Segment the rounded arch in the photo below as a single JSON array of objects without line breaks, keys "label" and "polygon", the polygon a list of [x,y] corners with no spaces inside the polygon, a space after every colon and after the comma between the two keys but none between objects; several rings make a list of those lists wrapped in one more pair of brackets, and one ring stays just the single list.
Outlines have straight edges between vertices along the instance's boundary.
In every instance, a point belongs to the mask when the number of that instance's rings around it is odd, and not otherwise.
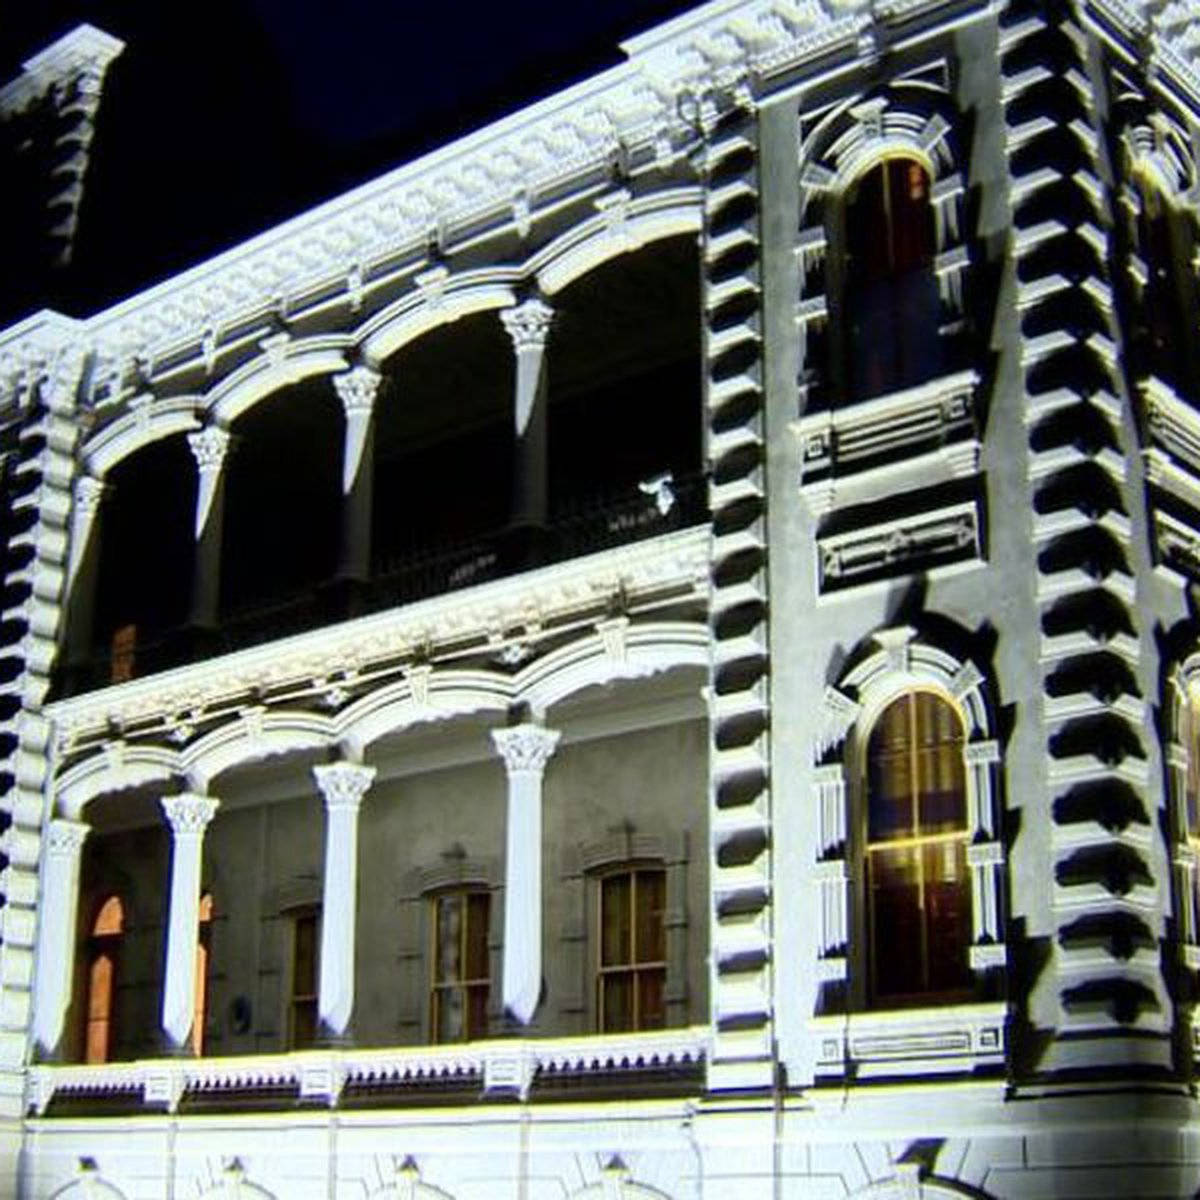
[{"label": "rounded arch", "polygon": [[350,340],[345,336],[323,334],[293,342],[269,340],[262,352],[216,383],[201,399],[200,406],[209,422],[227,427],[259,403],[282,389],[315,376],[329,375],[344,371],[349,366],[346,355]]},{"label": "rounded arch", "polygon": [[240,1173],[227,1171],[224,1179],[200,1193],[199,1200],[276,1200],[276,1196],[260,1185],[246,1181]]},{"label": "rounded arch", "polygon": [[440,268],[416,277],[416,287],[368,318],[355,332],[354,340],[364,361],[377,367],[407,344],[441,325],[454,322],[466,316],[504,308],[517,303],[516,289],[521,279],[520,269],[492,269],[452,275]]},{"label": "rounded arch", "polygon": [[153,443],[177,434],[198,430],[202,423],[195,411],[203,404],[201,396],[188,395],[172,397],[161,400],[145,395],[129,401],[125,412],[98,430],[87,439],[82,447],[81,456],[90,474],[101,478],[127,458]]},{"label": "rounded arch", "polygon": [[546,709],[589,686],[665,671],[676,667],[708,665],[709,635],[706,626],[682,622],[674,622],[602,629],[576,640],[529,664],[517,677],[516,694],[534,709]]},{"label": "rounded arch", "polygon": [[61,1187],[51,1195],[51,1200],[126,1200],[125,1194],[114,1185],[101,1177],[94,1169],[84,1169],[81,1173],[81,1177]]},{"label": "rounded arch", "polygon": [[699,234],[702,224],[702,191],[698,188],[677,188],[634,199],[622,190],[597,202],[600,213],[562,233],[531,257],[526,266],[527,273],[536,279],[538,288],[545,296],[552,296],[578,279],[609,260],[657,241],[689,234]]},{"label": "rounded arch", "polygon": [[256,714],[249,719],[237,718],[213,730],[188,747],[180,757],[180,772],[206,789],[220,775],[235,767],[290,753],[324,749],[334,740],[332,724],[329,719],[311,713],[282,711]]},{"label": "rounded arch", "polygon": [[427,1183],[402,1181],[398,1183],[388,1183],[369,1194],[368,1200],[455,1200],[450,1193]]},{"label": "rounded arch", "polygon": [[[626,1178],[620,1180],[616,1188],[616,1195],[622,1200],[672,1200],[669,1194],[646,1184],[633,1182]],[[569,1195],[568,1200],[604,1200],[613,1193],[605,1183],[594,1183],[577,1190]]]},{"label": "rounded arch", "polygon": [[79,821],[89,803],[106,795],[157,782],[168,783],[182,773],[180,758],[176,752],[157,747],[139,746],[99,752],[74,765],[60,776],[56,785],[56,806],[58,814]]},{"label": "rounded arch", "polygon": [[991,710],[984,691],[984,676],[973,663],[962,661],[942,648],[920,639],[912,626],[880,630],[872,636],[873,649],[845,675],[838,686],[840,691],[853,690],[856,696],[855,723],[860,730],[869,729],[887,704],[904,692],[919,689],[934,691],[948,698],[963,717],[965,737],[968,742],[991,739],[994,735]]}]

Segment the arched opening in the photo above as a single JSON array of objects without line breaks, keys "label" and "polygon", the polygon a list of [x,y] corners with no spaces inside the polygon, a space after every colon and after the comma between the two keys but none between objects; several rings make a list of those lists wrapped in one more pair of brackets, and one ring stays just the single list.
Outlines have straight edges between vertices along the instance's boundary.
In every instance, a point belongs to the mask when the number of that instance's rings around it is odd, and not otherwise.
[{"label": "arched opening", "polygon": [[486,311],[440,326],[400,348],[382,367],[385,379],[376,403],[372,557],[375,589],[389,602],[404,601],[493,576],[498,562],[485,541],[504,527],[507,520],[512,466],[514,350],[496,311]]},{"label": "arched opening", "polygon": [[314,377],[285,388],[256,404],[232,424],[233,440],[223,468],[226,474],[221,575],[222,631],[230,645],[244,645],[315,624],[321,598],[313,592],[333,576],[340,537],[343,413],[328,377]]},{"label": "arched opening", "polygon": [[[115,465],[105,478],[109,489],[96,519],[93,553],[99,553],[90,640],[92,655],[91,682],[96,685],[115,683],[168,666],[170,652],[164,638],[187,621],[194,559],[194,521],[197,468],[183,434],[152,443]],[[80,596],[70,611],[70,621],[87,620],[88,597]]]},{"label": "arched opening", "polygon": [[868,997],[873,1005],[897,1005],[959,995],[970,986],[968,951],[971,938],[970,889],[966,859],[968,836],[963,724],[954,706],[937,692],[911,689],[891,702],[874,723],[866,747],[865,872],[868,955]]},{"label": "arched opening", "polygon": [[193,1053],[197,1056],[203,1055],[205,1042],[205,1029],[208,1015],[209,973],[211,961],[213,907],[212,894],[206,892],[199,899],[195,975],[193,1023],[191,1039]]},{"label": "arched opening", "polygon": [[1135,172],[1135,183],[1140,200],[1136,236],[1146,274],[1142,304],[1135,320],[1146,372],[1156,375],[1182,395],[1196,399],[1200,356],[1195,345],[1200,327],[1200,313],[1193,265],[1197,251],[1194,221],[1191,215],[1172,202],[1158,181],[1146,169]]},{"label": "arched opening", "polygon": [[[698,250],[695,237],[681,235],[611,259],[571,283],[552,299],[555,316],[548,348],[549,413],[549,481],[551,514],[568,551],[576,538],[595,539],[615,524],[627,541],[634,522],[642,521],[648,534],[671,526],[662,517],[687,523],[703,516],[703,492],[698,479],[701,457],[701,318]],[[655,495],[639,485],[670,474],[674,504],[668,515],[657,512]]]},{"label": "arched opening", "polygon": [[841,298],[843,338],[842,367],[846,398],[854,401],[896,391],[937,376],[943,367],[939,334],[940,302],[934,269],[935,231],[929,171],[918,159],[903,154],[885,158],[859,176],[848,189],[842,209],[845,283]]},{"label": "arched opening", "polygon": [[84,1046],[84,1062],[97,1065],[111,1060],[113,1048],[114,1012],[121,944],[125,922],[124,908],[120,897],[114,894],[102,901],[92,922],[87,952]]}]

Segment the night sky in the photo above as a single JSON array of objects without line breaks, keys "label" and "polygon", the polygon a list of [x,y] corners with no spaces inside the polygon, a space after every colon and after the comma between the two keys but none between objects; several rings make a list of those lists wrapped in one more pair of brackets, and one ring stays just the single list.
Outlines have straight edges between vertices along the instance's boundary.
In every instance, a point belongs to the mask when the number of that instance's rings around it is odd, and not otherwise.
[{"label": "night sky", "polygon": [[444,143],[623,59],[617,42],[695,6],[685,0],[608,0],[592,5],[530,0],[514,5],[457,6],[362,0],[213,0],[186,6],[149,0],[53,0],[37,5],[13,5],[0,28],[0,80],[12,79],[21,61],[84,19],[127,42],[107,76],[77,241],[74,296],[60,303],[81,316],[178,271]]}]

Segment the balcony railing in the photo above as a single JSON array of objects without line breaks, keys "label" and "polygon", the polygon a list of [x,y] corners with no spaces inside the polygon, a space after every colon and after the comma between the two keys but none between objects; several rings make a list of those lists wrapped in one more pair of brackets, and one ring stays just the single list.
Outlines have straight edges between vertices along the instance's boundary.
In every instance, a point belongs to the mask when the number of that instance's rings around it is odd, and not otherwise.
[{"label": "balcony railing", "polygon": [[414,1102],[450,1088],[492,1098],[510,1096],[524,1100],[560,1080],[602,1085],[614,1073],[673,1077],[682,1090],[698,1090],[710,1048],[710,1030],[702,1025],[679,1029],[564,1039],[509,1039],[427,1047],[376,1049],[346,1049],[218,1058],[143,1060],[97,1065],[37,1065],[28,1072],[26,1111],[53,1116],[58,1109],[106,1111],[166,1108],[170,1112],[220,1107],[317,1104],[330,1106],[395,1101],[400,1090]]},{"label": "balcony railing", "polygon": [[565,506],[546,528],[517,542],[511,531],[499,529],[478,538],[449,546],[418,547],[380,562],[367,582],[327,581],[305,591],[222,616],[219,627],[210,631],[183,626],[138,641],[119,656],[107,648],[96,651],[89,661],[71,665],[64,673],[59,696],[78,695],[126,678],[147,676],[179,666],[504,577],[696,525],[707,519],[706,477],[698,473],[676,479],[665,475],[621,497]]}]

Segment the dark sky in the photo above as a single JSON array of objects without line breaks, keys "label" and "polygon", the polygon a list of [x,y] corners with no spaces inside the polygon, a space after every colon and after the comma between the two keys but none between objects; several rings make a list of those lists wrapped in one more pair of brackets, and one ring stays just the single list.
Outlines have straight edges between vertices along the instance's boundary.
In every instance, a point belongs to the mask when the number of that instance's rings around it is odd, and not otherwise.
[{"label": "dark sky", "polygon": [[684,0],[604,0],[595,4],[524,0],[521,4],[468,6],[379,0],[207,0],[203,4],[176,5],[154,0],[50,0],[39,5],[11,5],[0,28],[0,80],[14,77],[21,61],[82,20],[90,21],[127,42],[106,81],[78,238],[79,302],[68,308],[81,314],[127,295],[474,128],[622,60],[617,42],[694,6]]}]

